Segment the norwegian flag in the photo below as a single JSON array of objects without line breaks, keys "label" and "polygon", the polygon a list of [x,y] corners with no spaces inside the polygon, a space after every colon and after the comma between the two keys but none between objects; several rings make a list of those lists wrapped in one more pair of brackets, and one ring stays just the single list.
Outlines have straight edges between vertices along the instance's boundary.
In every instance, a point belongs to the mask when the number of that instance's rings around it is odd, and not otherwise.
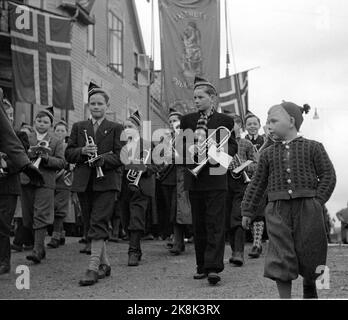
[{"label": "norwegian flag", "polygon": [[10,27],[12,60],[15,94],[17,101],[46,106],[52,106],[63,109],[73,109],[71,70],[71,20],[64,17],[40,11],[33,8],[9,2],[10,18]]},{"label": "norwegian flag", "polygon": [[244,119],[246,115],[249,111],[248,102],[248,71],[238,73],[231,76],[220,79],[220,84],[219,105],[221,109],[222,113],[227,112],[235,113],[240,116]]}]

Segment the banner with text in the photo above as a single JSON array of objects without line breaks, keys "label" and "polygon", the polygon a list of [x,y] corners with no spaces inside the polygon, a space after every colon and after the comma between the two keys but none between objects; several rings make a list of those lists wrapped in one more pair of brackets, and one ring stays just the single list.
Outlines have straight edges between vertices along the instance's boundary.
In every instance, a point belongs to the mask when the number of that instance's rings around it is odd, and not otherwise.
[{"label": "banner with text", "polygon": [[167,108],[173,107],[182,112],[187,113],[195,111],[193,104],[193,83],[195,75],[205,78],[214,84],[218,88],[219,83],[220,49],[220,23],[219,4],[218,0],[161,0],[159,3],[160,21],[161,39],[161,48],[162,70],[164,71],[163,84],[164,101]]}]

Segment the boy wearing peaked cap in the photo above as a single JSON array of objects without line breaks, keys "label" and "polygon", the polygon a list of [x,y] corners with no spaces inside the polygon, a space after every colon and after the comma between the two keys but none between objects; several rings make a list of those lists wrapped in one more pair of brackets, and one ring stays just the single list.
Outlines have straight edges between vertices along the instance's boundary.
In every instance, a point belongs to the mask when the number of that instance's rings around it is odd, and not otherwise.
[{"label": "boy wearing peaked cap", "polygon": [[[185,186],[189,192],[189,196],[191,205],[197,268],[197,273],[193,276],[196,280],[207,278],[209,283],[215,286],[221,279],[218,273],[222,272],[224,268],[225,232],[225,200],[227,189],[227,170],[208,161],[208,162],[199,173],[196,178],[187,170],[185,174]],[[184,131],[188,129],[194,132],[196,141],[205,140],[208,136],[213,131],[222,126],[231,132],[228,142],[225,146],[229,155],[232,156],[236,154],[238,150],[238,146],[233,132],[234,122],[232,118],[226,115],[216,112],[217,100],[217,91],[213,85],[203,78],[196,77],[194,85],[194,101],[197,111],[193,113],[183,116],[181,120],[181,129]],[[188,152],[197,146],[197,143],[186,142],[184,150]],[[215,135],[216,143],[223,139],[223,133],[220,131]],[[208,145],[204,153],[207,157]],[[197,158],[197,154],[193,157]]]},{"label": "boy wearing peaked cap", "polygon": [[146,223],[146,213],[151,200],[155,195],[155,173],[158,171],[156,165],[151,164],[151,157],[153,146],[150,142],[145,140],[140,136],[141,120],[140,113],[137,111],[128,117],[124,124],[125,130],[125,137],[129,141],[123,148],[121,156],[122,161],[125,165],[123,174],[120,201],[120,205],[126,230],[128,231],[129,235],[128,266],[138,266],[142,256],[141,243],[141,237],[144,235]]},{"label": "boy wearing peaked cap", "polygon": [[184,238],[186,227],[187,226],[192,224],[191,205],[190,206],[188,191],[184,189],[184,179],[185,167],[175,163],[175,141],[178,135],[178,130],[180,130],[180,122],[183,114],[171,107],[169,114],[169,123],[171,130],[170,140],[167,145],[168,149],[166,153],[168,157],[168,164],[165,165],[160,174],[161,189],[163,197],[164,206],[163,215],[168,217],[168,221],[173,225],[174,237],[173,247],[169,249],[170,254],[175,255],[180,255],[185,249]]},{"label": "boy wearing peaked cap", "polygon": [[265,209],[265,215],[269,239],[269,244],[265,264],[264,276],[276,282],[280,298],[291,298],[291,289],[292,283],[300,274],[303,278],[303,298],[317,298],[316,279],[326,263],[327,249],[327,241],[323,217],[323,206],[329,199],[334,189],[336,182],[335,170],[322,144],[313,140],[309,140],[298,135],[303,119],[302,113],[309,110],[308,104],[302,108],[291,102],[284,102],[269,109],[267,122],[271,136],[276,142],[261,152],[256,172],[246,191],[242,204],[243,226],[248,229],[251,220],[257,211],[258,206],[267,188],[268,203]]},{"label": "boy wearing peaked cap", "polygon": [[[106,250],[106,241],[109,237],[109,222],[114,210],[114,204],[121,185],[121,168],[120,153],[122,146],[120,138],[123,129],[121,125],[107,120],[106,113],[109,106],[109,95],[103,89],[91,84],[89,90],[88,102],[91,115],[91,119],[74,123],[65,153],[66,160],[70,163],[75,164],[72,192],[77,192],[81,207],[84,221],[85,233],[88,242],[85,249],[80,252],[91,255],[86,273],[79,283],[82,286],[94,285],[98,280],[110,275],[111,269]],[[96,154],[100,156],[97,161],[89,162]]]}]

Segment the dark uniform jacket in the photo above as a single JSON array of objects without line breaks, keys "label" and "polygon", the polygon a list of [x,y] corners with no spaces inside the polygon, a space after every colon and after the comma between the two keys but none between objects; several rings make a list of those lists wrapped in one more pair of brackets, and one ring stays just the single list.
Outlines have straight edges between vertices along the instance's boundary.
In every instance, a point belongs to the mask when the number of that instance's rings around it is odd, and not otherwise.
[{"label": "dark uniform jacket", "polygon": [[[72,192],[85,192],[89,183],[92,183],[92,187],[94,191],[106,191],[115,190],[120,191],[121,187],[121,182],[122,164],[120,158],[120,153],[122,146],[120,139],[123,128],[121,125],[104,119],[97,131],[95,138],[92,120],[78,122],[73,125],[71,133],[65,153],[65,157],[68,162],[76,165],[74,171],[74,175],[72,187]],[[87,130],[87,134],[92,137],[98,148],[98,155],[103,155],[104,163],[102,167],[104,179],[96,181],[96,169],[90,167],[87,162],[88,156],[81,154],[81,150],[86,144],[86,140],[84,130]]]},{"label": "dark uniform jacket", "polygon": [[[12,162],[15,167],[19,170],[21,169],[30,163],[30,161],[21,142],[16,135],[9,121],[6,113],[2,105],[0,101],[0,151],[1,152],[6,153],[8,157]],[[2,100],[1,93],[0,95],[0,100]]]},{"label": "dark uniform jacket", "polygon": [[[185,189],[193,191],[218,190],[227,190],[227,174],[217,175],[211,175],[209,169],[213,167],[219,167],[219,165],[215,165],[208,163],[202,170],[196,179],[190,172],[186,171],[185,176]],[[221,126],[225,126],[228,130],[232,131],[234,127],[234,122],[232,118],[226,115],[216,112],[211,116],[211,117],[207,124],[208,129],[215,129]],[[200,116],[198,112],[186,115],[182,117],[180,126],[182,130],[190,129],[195,132],[198,120]],[[231,156],[235,155],[238,151],[238,146],[233,131],[228,141],[228,153]],[[187,166],[192,169],[197,166],[196,165],[191,165]],[[185,149],[189,148],[187,145]]]},{"label": "dark uniform jacket", "polygon": [[[7,168],[3,170],[8,174],[4,177],[0,179],[0,194],[5,195],[20,195],[21,191],[19,172],[19,168],[14,165],[13,161],[6,156],[7,159],[5,160],[7,164]],[[16,134],[19,139],[24,147],[25,151],[27,151],[29,147],[29,142],[27,134],[24,132],[17,131]]]}]

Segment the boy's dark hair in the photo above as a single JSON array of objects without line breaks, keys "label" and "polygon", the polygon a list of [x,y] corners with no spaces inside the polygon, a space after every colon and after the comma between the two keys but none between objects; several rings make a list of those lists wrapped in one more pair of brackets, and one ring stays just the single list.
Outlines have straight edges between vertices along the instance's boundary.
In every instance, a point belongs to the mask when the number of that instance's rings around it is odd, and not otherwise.
[{"label": "boy's dark hair", "polygon": [[248,114],[245,118],[245,123],[246,123],[248,119],[252,118],[256,118],[259,124],[261,125],[261,121],[260,121],[259,117],[255,116],[257,115],[252,114]]},{"label": "boy's dark hair", "polygon": [[53,120],[48,114],[48,113],[42,110],[43,111],[40,111],[36,114],[35,119],[39,118],[48,117],[50,119],[51,125],[53,124]]}]

